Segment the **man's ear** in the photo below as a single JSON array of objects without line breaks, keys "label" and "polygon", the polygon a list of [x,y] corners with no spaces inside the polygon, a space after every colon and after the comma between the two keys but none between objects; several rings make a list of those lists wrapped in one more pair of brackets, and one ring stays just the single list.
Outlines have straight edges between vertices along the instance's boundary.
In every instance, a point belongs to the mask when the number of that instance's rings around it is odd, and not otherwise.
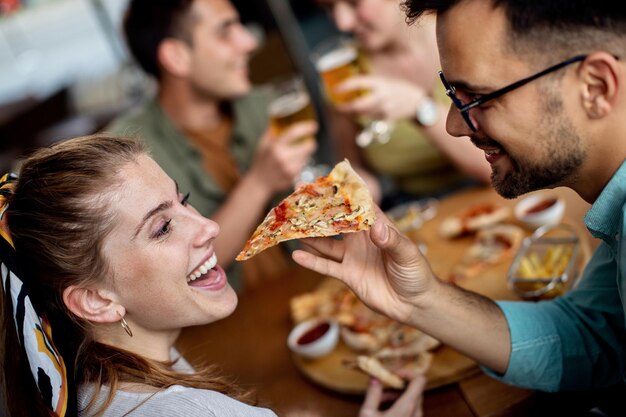
[{"label": "man's ear", "polygon": [[125,312],[124,308],[116,302],[113,294],[108,290],[88,288],[75,286],[70,286],[63,291],[63,300],[67,308],[77,316],[93,322],[102,323],[110,323],[120,321],[120,315],[123,316]]},{"label": "man's ear", "polygon": [[163,69],[174,76],[183,77],[188,75],[190,71],[191,61],[191,51],[190,46],[181,40],[172,38],[168,38],[160,42],[157,53],[158,61]]},{"label": "man's ear", "polygon": [[621,86],[617,59],[613,56],[605,52],[595,52],[588,55],[580,71],[580,75],[584,83],[582,93],[583,106],[588,116],[593,119],[599,119],[608,115],[614,108],[617,103],[618,97],[618,91]]}]

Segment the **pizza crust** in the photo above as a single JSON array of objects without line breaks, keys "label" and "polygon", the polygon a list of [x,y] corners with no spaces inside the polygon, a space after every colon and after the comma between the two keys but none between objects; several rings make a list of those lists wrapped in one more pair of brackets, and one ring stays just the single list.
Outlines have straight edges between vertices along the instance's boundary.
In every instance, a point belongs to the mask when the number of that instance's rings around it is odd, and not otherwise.
[{"label": "pizza crust", "polygon": [[386,386],[397,389],[403,389],[405,386],[405,381],[397,375],[386,369],[380,361],[376,358],[371,356],[359,355],[356,359],[357,367],[367,374],[381,381]]},{"label": "pizza crust", "polygon": [[434,355],[428,352],[419,352],[421,353],[410,355],[384,359],[374,356],[359,355],[356,359],[356,365],[358,369],[375,378],[388,387],[396,389],[402,389],[406,387],[406,382],[399,374],[414,376],[423,375],[427,372],[432,362]]},{"label": "pizza crust", "polygon": [[443,220],[440,227],[440,233],[443,237],[450,238],[454,238],[467,233],[472,233],[484,228],[489,227],[504,221],[510,217],[510,208],[493,204],[482,204],[473,207],[464,213],[449,217]]},{"label": "pizza crust", "polygon": [[485,229],[479,231],[476,235],[474,243],[469,247],[460,264],[456,265],[453,269],[451,274],[450,281],[455,281],[472,277],[480,273],[486,266],[497,264],[512,257],[520,246],[525,235],[524,231],[520,227],[510,224],[499,224],[492,227]]}]

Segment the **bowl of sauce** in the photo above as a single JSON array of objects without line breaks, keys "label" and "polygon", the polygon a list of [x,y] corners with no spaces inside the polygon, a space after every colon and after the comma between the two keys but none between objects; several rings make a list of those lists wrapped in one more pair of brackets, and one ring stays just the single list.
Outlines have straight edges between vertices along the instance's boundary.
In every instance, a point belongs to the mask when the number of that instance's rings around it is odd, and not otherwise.
[{"label": "bowl of sauce", "polygon": [[297,354],[307,358],[313,359],[322,357],[330,353],[337,345],[339,338],[339,327],[337,323],[332,320],[316,318],[304,321],[295,326],[289,334],[287,342],[289,348]]},{"label": "bowl of sauce", "polygon": [[555,196],[545,193],[540,193],[531,195],[521,200],[515,207],[515,215],[519,222],[531,229],[535,229],[542,226],[559,224],[563,217],[565,209],[565,203],[560,199]]}]

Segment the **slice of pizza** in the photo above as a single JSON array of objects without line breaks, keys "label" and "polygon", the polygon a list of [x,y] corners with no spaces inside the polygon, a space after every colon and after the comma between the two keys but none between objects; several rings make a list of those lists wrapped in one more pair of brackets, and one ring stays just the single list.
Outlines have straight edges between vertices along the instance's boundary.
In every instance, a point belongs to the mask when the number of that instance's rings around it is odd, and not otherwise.
[{"label": "slice of pizza", "polygon": [[494,265],[512,257],[519,247],[525,235],[524,231],[517,226],[509,224],[501,224],[485,229],[478,232],[474,242],[468,249],[460,263],[453,268],[449,281],[453,282],[475,276],[486,267],[490,265]]},{"label": "slice of pizza", "polygon": [[504,221],[510,216],[510,208],[494,204],[481,204],[475,206],[464,212],[444,219],[440,227],[440,232],[443,237],[450,238],[458,237],[466,234],[475,232],[482,228],[489,227]]},{"label": "slice of pizza", "polygon": [[328,175],[317,178],[314,182],[301,186],[268,213],[236,258],[240,261],[248,259],[266,249],[283,241],[308,237],[321,237],[360,231],[369,229],[375,220],[374,204],[366,184],[351,167],[349,161],[345,160],[335,166]]}]

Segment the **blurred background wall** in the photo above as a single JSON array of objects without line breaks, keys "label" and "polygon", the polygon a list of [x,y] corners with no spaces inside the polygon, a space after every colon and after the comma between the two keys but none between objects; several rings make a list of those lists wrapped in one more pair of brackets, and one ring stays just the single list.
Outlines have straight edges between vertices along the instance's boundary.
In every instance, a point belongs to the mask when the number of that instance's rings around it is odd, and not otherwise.
[{"label": "blurred background wall", "polygon": [[[126,50],[120,31],[120,23],[128,0],[0,0],[0,173],[14,167],[19,157],[35,148],[69,137],[93,133],[101,128],[118,114],[139,103],[154,91],[154,83],[133,65]],[[328,17],[314,5],[313,0],[233,0],[244,22],[261,41],[262,46],[251,61],[251,77],[255,84],[263,83],[278,75],[310,70],[302,60],[309,48],[334,31]],[[284,33],[293,29],[300,33]],[[296,29],[290,23],[297,22]],[[325,147],[322,139],[322,153]]]}]

